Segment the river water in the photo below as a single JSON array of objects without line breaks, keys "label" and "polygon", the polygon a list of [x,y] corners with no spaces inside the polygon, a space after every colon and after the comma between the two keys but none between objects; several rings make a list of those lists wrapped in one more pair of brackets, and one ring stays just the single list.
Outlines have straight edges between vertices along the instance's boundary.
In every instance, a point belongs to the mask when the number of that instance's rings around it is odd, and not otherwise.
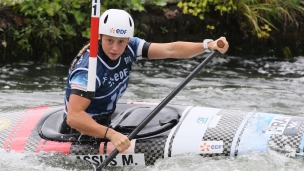
[{"label": "river water", "polygon": [[[194,105],[227,109],[236,109],[280,114],[304,116],[304,56],[296,57],[292,61],[280,60],[274,57],[254,58],[244,58],[232,56],[218,56],[211,61],[196,77],[171,100],[171,104]],[[31,62],[6,65],[0,65],[0,111],[24,109],[35,106],[50,105],[56,106],[63,105],[64,91],[68,67],[62,65],[52,66],[45,64],[37,65]],[[303,170],[304,162],[300,159],[293,159],[270,151],[265,153],[252,153],[236,157],[222,158],[205,158],[192,154],[185,154],[166,159],[158,160],[154,166],[141,167],[107,168],[107,170],[128,171],[135,171],[139,170],[146,171],[182,171],[186,170],[205,171],[230,171],[275,170],[286,171]],[[160,102],[197,66],[202,62],[205,56],[200,56],[192,59],[175,60],[143,61],[134,64],[129,87],[120,102],[135,101]],[[42,170],[46,171],[61,170],[93,170],[93,166],[85,163],[75,163],[60,154],[36,154],[9,152],[0,149],[0,170]]]}]

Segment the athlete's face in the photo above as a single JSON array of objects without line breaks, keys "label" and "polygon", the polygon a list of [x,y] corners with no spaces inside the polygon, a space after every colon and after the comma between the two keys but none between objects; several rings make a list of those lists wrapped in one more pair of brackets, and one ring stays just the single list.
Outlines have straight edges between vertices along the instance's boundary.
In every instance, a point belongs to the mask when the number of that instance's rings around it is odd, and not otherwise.
[{"label": "athlete's face", "polygon": [[111,60],[115,60],[119,58],[124,51],[126,47],[129,40],[129,38],[120,38],[104,35],[102,35],[102,47],[104,52]]}]

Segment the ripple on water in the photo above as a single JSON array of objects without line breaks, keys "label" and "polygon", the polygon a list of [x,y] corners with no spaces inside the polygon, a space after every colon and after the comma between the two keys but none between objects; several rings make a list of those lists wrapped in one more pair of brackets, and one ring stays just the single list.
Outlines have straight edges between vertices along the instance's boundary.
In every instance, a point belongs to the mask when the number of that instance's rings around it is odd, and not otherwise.
[{"label": "ripple on water", "polygon": [[[278,60],[272,57],[268,57],[257,59],[249,59],[237,57],[223,56],[216,58],[210,63],[173,98],[171,103],[177,104],[205,106],[228,109],[236,109],[261,112],[276,113],[291,115],[304,115],[304,95],[303,91],[304,75],[304,57],[297,57],[292,61]],[[33,63],[24,63],[20,64],[0,66],[0,110],[22,109],[34,106],[49,105],[63,105],[64,91],[68,66],[61,66],[51,67],[47,65],[37,65]],[[271,152],[265,153],[252,153],[233,158],[205,158],[192,154],[185,154],[157,161],[154,166],[140,167],[112,168],[107,170],[150,171],[176,171],[180,170],[207,171],[253,171],[275,170],[290,171],[299,171],[304,168],[302,160],[293,159]],[[147,61],[134,64],[129,87],[120,101],[145,101],[159,103],[176,87],[184,80],[187,76],[204,58],[199,57],[192,60],[175,60]],[[0,170],[92,170],[92,166],[83,163],[79,165],[73,164],[62,155],[54,154],[50,157],[44,154],[23,154],[5,151],[0,149]]]}]

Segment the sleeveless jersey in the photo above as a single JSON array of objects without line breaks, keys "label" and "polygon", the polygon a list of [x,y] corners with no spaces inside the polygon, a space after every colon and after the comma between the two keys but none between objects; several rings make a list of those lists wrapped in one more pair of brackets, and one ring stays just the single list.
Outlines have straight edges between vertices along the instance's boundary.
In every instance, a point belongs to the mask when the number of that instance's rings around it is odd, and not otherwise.
[{"label": "sleeveless jersey", "polygon": [[[95,96],[86,110],[87,113],[92,116],[102,114],[107,114],[112,112],[115,110],[116,104],[119,98],[123,95],[127,88],[128,84],[129,78],[131,71],[132,62],[142,59],[143,52],[143,48],[145,41],[136,37],[130,38],[130,39],[124,52],[117,60],[114,66],[108,64],[105,59],[103,51],[100,45],[97,58],[97,66]],[[65,103],[65,108],[64,117],[67,113],[67,108],[69,101],[70,94],[72,89],[80,90],[86,92],[87,86],[88,75],[89,53],[88,49],[78,60],[77,62],[71,70],[69,70],[66,88]]]}]

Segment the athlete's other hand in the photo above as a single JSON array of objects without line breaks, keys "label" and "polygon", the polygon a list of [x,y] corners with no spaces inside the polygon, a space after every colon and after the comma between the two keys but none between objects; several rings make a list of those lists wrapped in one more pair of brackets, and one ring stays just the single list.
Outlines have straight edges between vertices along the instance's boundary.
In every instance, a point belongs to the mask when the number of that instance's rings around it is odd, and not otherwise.
[{"label": "athlete's other hand", "polygon": [[[229,47],[229,43],[227,41],[225,37],[220,37],[220,38],[212,42],[210,42],[211,46],[212,47],[208,49],[216,50],[220,52],[222,54],[226,53]],[[224,45],[223,47],[218,47],[218,46],[217,42],[220,40],[223,40],[221,41],[225,44]],[[209,44],[208,45],[209,47]]]}]

